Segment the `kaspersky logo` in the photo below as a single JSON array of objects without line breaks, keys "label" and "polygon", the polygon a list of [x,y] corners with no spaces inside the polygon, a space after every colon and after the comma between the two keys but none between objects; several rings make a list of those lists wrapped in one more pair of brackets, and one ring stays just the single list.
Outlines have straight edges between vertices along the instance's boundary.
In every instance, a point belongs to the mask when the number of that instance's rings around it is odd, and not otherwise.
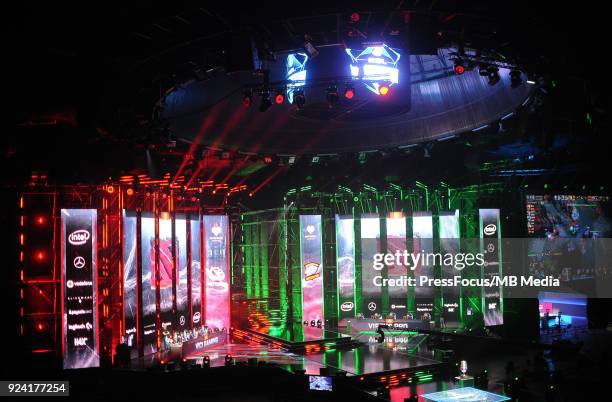
[{"label": "kaspersky logo", "polygon": [[304,265],[304,279],[307,281],[311,281],[319,277],[320,277],[320,263],[310,262]]},{"label": "kaspersky logo", "polygon": [[82,245],[86,243],[89,239],[90,235],[89,231],[82,229],[80,230],[75,231],[68,236],[68,242],[73,245]]}]

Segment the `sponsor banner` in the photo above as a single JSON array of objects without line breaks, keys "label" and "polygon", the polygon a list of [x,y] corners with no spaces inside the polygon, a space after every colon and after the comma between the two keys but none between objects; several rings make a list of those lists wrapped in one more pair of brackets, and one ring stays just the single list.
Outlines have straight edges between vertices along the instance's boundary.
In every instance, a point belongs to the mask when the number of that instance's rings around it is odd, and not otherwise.
[{"label": "sponsor banner", "polygon": [[227,330],[223,330],[215,333],[210,333],[206,335],[182,343],[182,356],[186,358],[191,355],[203,352],[207,350],[215,348],[226,343],[227,337]]},{"label": "sponsor banner", "polygon": [[[168,330],[172,328],[173,316],[173,289],[174,271],[173,248],[172,223],[171,219],[165,219],[159,218],[159,266],[160,278],[159,282],[160,286],[160,307],[162,331]],[[153,267],[155,263],[155,252],[153,247],[150,253],[151,263]],[[154,268],[152,278],[152,286],[155,287],[155,274],[156,270]]]},{"label": "sponsor banner", "polygon": [[[459,231],[459,209],[449,211],[440,211],[439,216],[440,248],[440,252],[445,258],[454,258],[460,252]],[[459,305],[460,299],[460,287],[442,287],[442,309],[441,314],[444,319],[446,324],[454,323],[458,323],[460,319],[460,309]],[[456,275],[461,273],[451,264],[442,264],[441,267],[442,278],[452,279]]]},{"label": "sponsor banner", "polygon": [[427,330],[431,329],[429,321],[415,320],[397,320],[390,322],[380,319],[359,319],[355,320],[351,320],[351,336],[363,332],[369,332],[376,331],[379,325],[386,325],[389,327],[384,331],[406,331],[423,329]]},{"label": "sponsor banner", "polygon": [[335,215],[336,227],[336,241],[337,263],[337,283],[339,310],[338,315],[339,319],[355,317],[355,258],[354,260],[355,251],[354,220],[352,216],[345,216]]},{"label": "sponsor banner", "polygon": [[205,281],[206,286],[205,305],[205,324],[212,328],[229,328],[230,324],[230,293],[229,288],[230,282],[228,246],[229,246],[229,232],[228,217],[223,215],[208,215],[203,217],[205,244],[204,250],[206,254],[205,263],[206,276]]},{"label": "sponsor banner", "polygon": [[192,302],[191,315],[192,326],[194,327],[202,325],[201,297],[202,291],[201,262],[201,241],[200,220],[198,216],[191,216],[190,220],[191,264],[191,298]]},{"label": "sponsor banner", "polygon": [[[421,285],[421,276],[432,278],[434,273],[433,266],[430,261],[422,260],[415,265],[414,276],[416,280],[415,297],[416,318],[427,320],[432,319],[434,298],[433,287],[426,285]],[[413,252],[425,254],[433,252],[433,225],[432,212],[413,212]]]},{"label": "sponsor banner", "polygon": [[[500,220],[500,209],[480,209],[479,212],[481,247],[481,251],[484,255],[484,265],[482,271],[482,277],[493,281],[497,280],[502,276],[501,256],[500,249],[501,245]],[[484,322],[485,326],[503,325],[503,290],[501,284],[498,286],[483,287],[483,308]]]},{"label": "sponsor banner", "polygon": [[142,267],[141,274],[142,312],[141,327],[142,325],[142,342],[145,355],[157,352],[156,323],[156,297],[155,274],[155,219],[153,215],[149,213],[143,213],[141,217],[141,261]]},{"label": "sponsor banner", "polygon": [[323,275],[322,252],[321,219],[321,215],[299,215],[300,231],[300,240],[302,288],[302,320],[307,321],[324,321],[323,314]]},{"label": "sponsor banner", "polygon": [[365,317],[371,317],[382,314],[382,287],[374,285],[375,277],[381,277],[381,270],[374,268],[374,255],[380,252],[381,245],[380,238],[380,220],[378,215],[363,215],[360,220],[361,224],[362,281],[363,289],[363,305],[362,312]]},{"label": "sponsor banner", "polygon": [[[406,219],[401,212],[391,212],[386,220],[387,240],[387,253],[395,255],[398,253],[403,254],[406,250]],[[401,318],[405,316],[407,311],[407,287],[390,286],[389,288],[389,312],[394,313],[397,318]],[[407,268],[403,265],[394,264],[387,265],[388,278],[398,280],[407,275]]]},{"label": "sponsor banner", "polygon": [[175,218],[175,238],[176,250],[175,261],[177,262],[176,277],[176,303],[177,311],[176,324],[178,329],[181,330],[191,327],[189,325],[190,316],[189,318],[188,294],[189,293],[187,276],[188,272],[187,267],[187,223],[184,215],[177,214]]},{"label": "sponsor banner", "polygon": [[137,216],[135,212],[123,210],[122,214],[123,224],[123,303],[124,327],[123,342],[128,345],[132,353],[132,357],[136,357],[137,351],[137,252]]},{"label": "sponsor banner", "polygon": [[97,295],[97,255],[96,251],[97,243],[96,231],[97,227],[97,211],[93,209],[61,209],[62,284],[63,368],[68,369],[99,367],[99,348],[96,299]]}]

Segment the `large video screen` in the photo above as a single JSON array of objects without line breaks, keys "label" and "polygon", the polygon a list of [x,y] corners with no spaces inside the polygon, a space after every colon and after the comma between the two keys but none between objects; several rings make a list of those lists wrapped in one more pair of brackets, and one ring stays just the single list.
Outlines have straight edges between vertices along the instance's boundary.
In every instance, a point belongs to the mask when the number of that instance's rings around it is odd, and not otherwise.
[{"label": "large video screen", "polygon": [[300,231],[300,240],[302,287],[302,319],[305,321],[324,321],[323,312],[323,275],[321,221],[321,215],[299,215]]},{"label": "large video screen", "polygon": [[123,304],[124,326],[123,340],[130,348],[133,358],[137,353],[137,283],[137,217],[136,213],[124,210],[122,215],[123,219]]},{"label": "large video screen", "polygon": [[[433,318],[433,313],[434,291],[433,287],[425,285],[421,286],[420,277],[424,276],[428,278],[433,278],[434,267],[427,261],[425,262],[421,261],[415,267],[414,272],[414,276],[416,280],[415,297],[415,305],[418,319],[429,320]],[[431,211],[413,212],[413,253],[420,253],[425,254],[433,252],[433,220]]]},{"label": "large video screen", "polygon": [[[439,218],[440,248],[440,253],[444,255],[447,254],[455,255],[460,252],[459,231],[459,209],[449,211],[439,211]],[[442,316],[444,317],[446,324],[457,323],[460,318],[460,308],[459,304],[460,298],[460,287],[455,286],[451,287],[442,287],[442,299],[443,303],[442,310]],[[451,265],[441,265],[442,277],[450,280],[456,275],[461,274]]]},{"label": "large video screen", "polygon": [[[542,278],[551,275],[562,282],[568,283],[585,282],[586,287],[596,276],[596,260],[594,247],[596,243],[587,239],[608,238],[612,237],[612,220],[610,216],[610,205],[609,196],[560,195],[526,195],[526,206],[527,231],[531,239],[528,246],[528,257],[527,274],[538,278]],[[580,290],[589,292],[589,288]]]},{"label": "large video screen", "polygon": [[[159,280],[160,292],[160,306],[162,331],[168,331],[172,328],[173,318],[173,289],[174,269],[172,225],[172,220],[169,218],[159,218],[159,270],[160,276]],[[155,253],[153,249],[150,254],[153,265],[155,261]]]}]

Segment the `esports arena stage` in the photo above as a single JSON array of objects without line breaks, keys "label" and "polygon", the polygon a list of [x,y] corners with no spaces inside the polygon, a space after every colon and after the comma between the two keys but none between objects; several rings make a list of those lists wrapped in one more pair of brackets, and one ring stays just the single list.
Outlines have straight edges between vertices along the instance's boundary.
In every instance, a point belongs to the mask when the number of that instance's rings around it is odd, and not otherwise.
[{"label": "esports arena stage", "polygon": [[[138,187],[129,178],[92,187],[70,186],[36,189],[23,193],[19,200],[21,227],[20,240],[24,254],[21,267],[24,305],[20,327],[21,334],[30,340],[34,352],[56,354],[65,369],[104,367],[165,372],[183,368],[272,365],[298,375],[340,376],[343,384],[362,390],[392,386],[425,384],[457,370],[451,353],[429,342],[429,334],[478,332],[486,327],[503,325],[503,302],[499,293],[467,288],[443,295],[440,289],[372,287],[372,254],[384,250],[451,248],[460,235],[478,237],[490,222],[500,229],[487,240],[497,243],[501,237],[499,209],[477,207],[491,205],[502,190],[491,187],[480,192],[498,195],[476,198],[474,188],[454,189],[443,183],[434,189],[418,182],[413,188],[392,187],[384,198],[368,190],[350,194],[342,190],[333,197],[310,193],[308,187],[288,191],[280,208],[246,212],[230,207],[213,209],[205,204],[207,188],[188,192],[173,190],[168,178],[149,184],[143,176]],[[389,279],[407,273],[389,266],[381,272]],[[421,266],[421,272],[433,275],[435,267]],[[494,305],[500,308],[483,313],[483,305]],[[309,204],[318,199],[328,200],[316,208]]]}]

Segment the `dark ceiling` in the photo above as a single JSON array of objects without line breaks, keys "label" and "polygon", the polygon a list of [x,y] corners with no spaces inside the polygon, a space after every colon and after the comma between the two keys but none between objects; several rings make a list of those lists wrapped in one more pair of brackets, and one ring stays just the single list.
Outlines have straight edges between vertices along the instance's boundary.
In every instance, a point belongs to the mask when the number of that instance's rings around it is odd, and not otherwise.
[{"label": "dark ceiling", "polygon": [[[555,143],[547,133],[578,136],[583,126],[595,133],[608,125],[605,93],[596,80],[605,67],[592,56],[600,53],[601,31],[606,22],[604,13],[576,8],[552,7],[531,2],[493,3],[488,1],[462,2],[451,1],[291,2],[206,2],[201,4],[155,3],[26,3],[18,5],[5,16],[11,37],[5,62],[11,69],[5,78],[12,91],[9,104],[11,128],[3,140],[4,165],[9,181],[19,182],[33,170],[48,171],[57,181],[76,180],[89,181],[147,170],[154,161],[160,172],[176,172],[189,148],[189,144],[166,147],[172,134],[154,112],[156,103],[170,90],[194,78],[207,80],[206,70],[235,62],[233,50],[235,35],[248,31],[281,49],[301,46],[303,33],[308,32],[317,44],[335,43],[347,29],[346,21],[352,12],[358,11],[365,25],[364,34],[374,37],[404,22],[405,15],[422,16],[419,33],[438,31],[444,44],[460,43],[501,53],[525,68],[547,77],[550,91],[557,91],[544,113],[548,118],[534,123],[515,122],[511,125],[523,128],[515,132],[493,135],[485,148],[478,148],[478,161],[495,158],[528,138],[539,138],[533,146]],[[464,148],[474,140],[463,139],[438,145],[436,149],[449,148],[456,156],[475,151]],[[244,171],[231,163],[220,167],[212,163],[212,170]],[[249,156],[235,162],[248,165],[256,158]],[[539,129],[525,133],[525,126]],[[574,154],[572,162],[582,161]],[[227,144],[236,147],[237,140]]]}]

